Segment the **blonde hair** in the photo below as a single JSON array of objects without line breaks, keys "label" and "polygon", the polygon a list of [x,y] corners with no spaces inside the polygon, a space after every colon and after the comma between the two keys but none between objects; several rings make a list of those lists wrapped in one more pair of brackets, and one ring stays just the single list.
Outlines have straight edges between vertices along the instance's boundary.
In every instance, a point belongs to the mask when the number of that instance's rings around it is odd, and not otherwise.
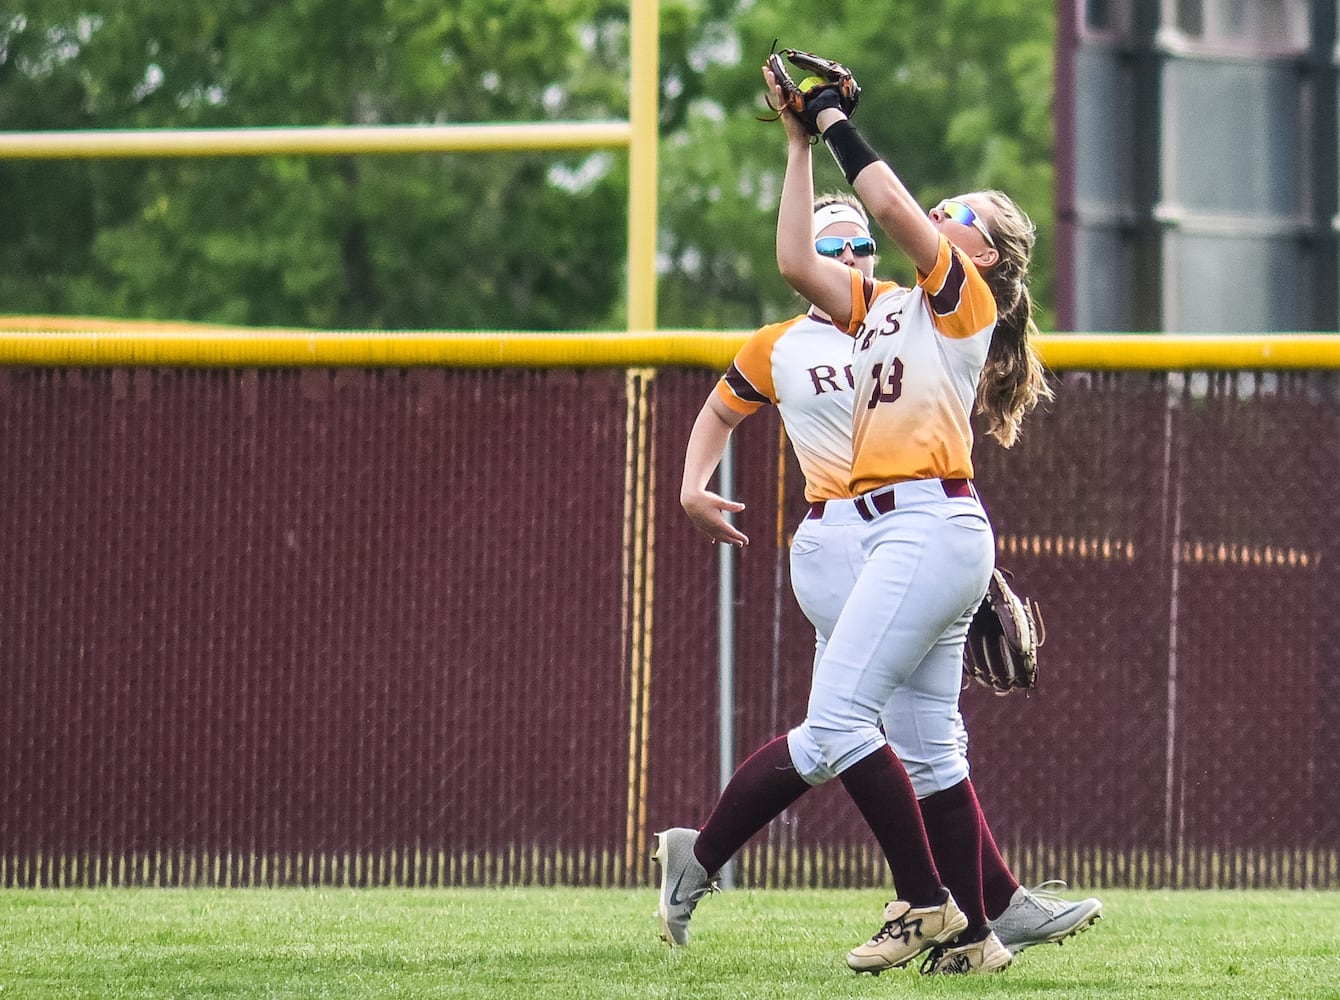
[{"label": "blonde hair", "polygon": [[996,299],[998,316],[989,351],[978,385],[976,411],[987,418],[986,431],[1007,449],[1017,441],[1023,419],[1041,400],[1055,397],[1031,336],[1038,332],[1032,316],[1033,304],[1027,282],[1029,266],[1037,230],[1030,218],[1002,191],[990,190],[976,193],[993,207],[988,226],[1000,258],[995,265],[981,272]]}]

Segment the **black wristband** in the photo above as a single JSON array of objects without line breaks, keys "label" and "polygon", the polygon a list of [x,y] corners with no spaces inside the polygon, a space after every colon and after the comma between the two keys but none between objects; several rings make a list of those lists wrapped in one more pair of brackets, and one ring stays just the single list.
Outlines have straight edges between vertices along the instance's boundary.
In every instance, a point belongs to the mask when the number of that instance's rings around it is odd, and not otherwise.
[{"label": "black wristband", "polygon": [[882,159],[847,119],[842,119],[834,123],[824,132],[822,137],[834,159],[849,183],[854,183],[856,176],[868,165]]}]

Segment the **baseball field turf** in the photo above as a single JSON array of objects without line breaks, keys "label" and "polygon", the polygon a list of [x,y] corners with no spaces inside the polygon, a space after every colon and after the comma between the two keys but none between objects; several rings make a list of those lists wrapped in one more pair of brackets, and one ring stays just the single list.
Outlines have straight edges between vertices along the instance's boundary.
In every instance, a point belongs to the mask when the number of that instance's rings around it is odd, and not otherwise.
[{"label": "baseball field turf", "polygon": [[1004,973],[982,977],[922,977],[913,968],[861,977],[844,968],[844,951],[876,930],[883,898],[879,891],[733,891],[705,900],[695,916],[692,945],[672,952],[656,938],[655,890],[538,889],[214,889],[0,890],[0,998],[345,998],[640,998],[876,998],[914,996],[975,996],[1085,1000],[1201,998],[1259,1000],[1340,998],[1340,893],[1311,891],[1104,891],[1105,914],[1095,927],[1065,943],[1029,949]]}]

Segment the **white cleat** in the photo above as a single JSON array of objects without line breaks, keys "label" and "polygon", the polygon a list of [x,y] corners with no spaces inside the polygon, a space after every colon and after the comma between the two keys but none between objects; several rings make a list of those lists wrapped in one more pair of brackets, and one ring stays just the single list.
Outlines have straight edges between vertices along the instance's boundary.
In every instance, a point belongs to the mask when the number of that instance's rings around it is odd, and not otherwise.
[{"label": "white cleat", "polygon": [[904,966],[924,951],[953,941],[968,925],[968,918],[959,908],[950,893],[946,889],[944,902],[933,906],[914,908],[904,900],[893,900],[886,905],[884,913],[885,924],[869,941],[852,949],[847,956],[847,964],[856,972],[867,972],[877,975],[886,970]]},{"label": "white cleat", "polygon": [[962,945],[938,946],[929,952],[921,968],[921,972],[926,975],[943,974],[981,974],[1002,971],[1012,963],[1012,956],[994,933],[988,933],[983,940]]}]

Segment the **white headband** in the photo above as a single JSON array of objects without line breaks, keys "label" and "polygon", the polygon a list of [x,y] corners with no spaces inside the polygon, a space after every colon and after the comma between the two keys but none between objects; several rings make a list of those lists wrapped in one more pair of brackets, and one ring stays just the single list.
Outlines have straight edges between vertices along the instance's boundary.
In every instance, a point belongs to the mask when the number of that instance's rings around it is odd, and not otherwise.
[{"label": "white headband", "polygon": [[869,235],[869,224],[856,208],[844,203],[834,203],[823,206],[814,212],[814,234],[816,238],[821,231],[838,222],[846,222],[856,224],[864,234]]}]

